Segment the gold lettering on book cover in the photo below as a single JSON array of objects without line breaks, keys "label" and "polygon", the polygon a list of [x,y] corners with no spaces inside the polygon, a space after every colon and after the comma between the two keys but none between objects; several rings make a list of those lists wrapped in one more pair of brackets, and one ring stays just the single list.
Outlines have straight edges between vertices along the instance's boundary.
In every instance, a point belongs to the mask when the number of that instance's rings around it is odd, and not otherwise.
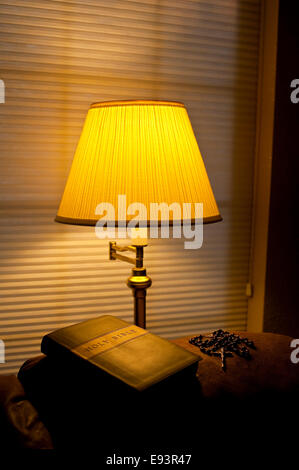
[{"label": "gold lettering on book cover", "polygon": [[115,347],[120,345],[137,337],[144,335],[148,333],[147,331],[134,325],[126,327],[122,328],[101,336],[94,338],[91,340],[72,349],[72,353],[73,352],[86,359],[90,359],[90,358]]}]

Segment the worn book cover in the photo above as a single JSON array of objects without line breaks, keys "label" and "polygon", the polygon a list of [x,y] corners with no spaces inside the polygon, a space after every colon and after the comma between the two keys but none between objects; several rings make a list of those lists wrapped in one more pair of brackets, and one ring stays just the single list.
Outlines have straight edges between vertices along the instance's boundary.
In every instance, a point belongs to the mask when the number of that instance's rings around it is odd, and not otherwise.
[{"label": "worn book cover", "polygon": [[169,341],[135,325],[130,324],[116,317],[108,315],[105,315],[57,330],[45,336],[42,341],[41,348],[42,352],[52,358],[64,361],[77,358],[87,362],[88,366],[92,365],[109,376],[137,390],[142,391],[175,375],[182,373],[195,375],[196,367],[199,357],[191,353]]}]

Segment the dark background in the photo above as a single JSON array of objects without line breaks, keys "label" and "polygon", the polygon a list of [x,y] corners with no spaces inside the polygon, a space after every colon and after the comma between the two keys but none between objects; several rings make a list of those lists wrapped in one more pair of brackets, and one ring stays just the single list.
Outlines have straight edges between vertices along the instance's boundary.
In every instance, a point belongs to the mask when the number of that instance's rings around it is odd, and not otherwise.
[{"label": "dark background", "polygon": [[299,200],[298,196],[299,122],[299,103],[295,104],[290,101],[290,94],[294,89],[290,87],[290,83],[295,78],[299,79],[299,0],[281,0],[279,14],[276,87],[272,171],[267,263],[264,326],[264,330],[287,334],[293,337],[299,337],[298,263],[299,259],[298,252],[299,233],[298,228],[298,208]]}]

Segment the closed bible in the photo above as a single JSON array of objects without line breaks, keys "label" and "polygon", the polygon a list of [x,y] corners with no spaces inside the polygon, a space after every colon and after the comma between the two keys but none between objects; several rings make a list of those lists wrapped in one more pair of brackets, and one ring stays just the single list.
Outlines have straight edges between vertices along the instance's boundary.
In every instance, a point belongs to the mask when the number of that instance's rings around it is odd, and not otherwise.
[{"label": "closed bible", "polygon": [[155,385],[177,378],[184,380],[189,377],[195,378],[196,370],[199,357],[180,347],[171,342],[135,325],[130,324],[116,317],[108,315],[105,315],[89,320],[57,330],[45,336],[42,341],[41,349],[50,359],[66,365],[70,363],[72,370],[76,370],[76,365],[80,366],[79,370],[91,368],[93,373],[98,373],[103,378],[110,378],[115,382],[122,384],[138,391],[143,391]]}]

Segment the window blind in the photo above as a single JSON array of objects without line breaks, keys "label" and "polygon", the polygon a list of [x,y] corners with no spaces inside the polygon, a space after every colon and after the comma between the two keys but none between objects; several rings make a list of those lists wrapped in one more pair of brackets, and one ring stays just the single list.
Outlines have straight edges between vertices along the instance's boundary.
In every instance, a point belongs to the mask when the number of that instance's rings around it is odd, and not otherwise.
[{"label": "window blind", "polygon": [[26,359],[39,353],[41,337],[51,330],[103,314],[112,314],[129,321],[133,320],[133,297],[125,282],[130,273],[130,266],[117,261],[108,261],[108,242],[97,239],[92,228],[56,224],[54,219],[79,135],[90,103],[104,100],[145,98],[183,101],[187,107],[223,219],[221,223],[205,226],[203,247],[196,251],[184,249],[183,240],[151,240],[145,251],[145,265],[154,282],[147,295],[147,323],[149,330],[168,338],[198,333],[217,328],[246,330],[247,308],[246,287],[249,260],[260,18],[260,0],[184,0],[172,1],[90,0],[0,0],[0,77],[6,84],[6,102],[0,105],[1,171],[0,199],[1,203],[0,256],[0,338],[5,342],[6,362],[0,365],[0,373],[14,373]]}]

